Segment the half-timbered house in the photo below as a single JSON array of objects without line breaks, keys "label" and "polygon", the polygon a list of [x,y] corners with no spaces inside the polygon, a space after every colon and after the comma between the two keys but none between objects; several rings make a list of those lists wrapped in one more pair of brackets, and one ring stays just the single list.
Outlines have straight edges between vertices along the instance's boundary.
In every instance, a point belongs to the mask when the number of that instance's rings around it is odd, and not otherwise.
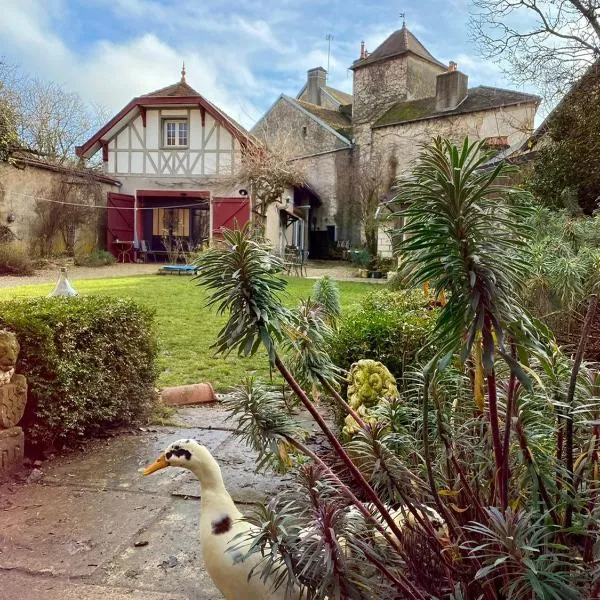
[{"label": "half-timbered house", "polygon": [[107,249],[125,260],[131,260],[140,252],[149,252],[156,256],[165,255],[174,243],[185,248],[197,247],[219,233],[222,227],[242,226],[250,219],[250,208],[246,189],[235,182],[243,150],[252,141],[245,129],[186,83],[184,67],[180,81],[175,84],[135,98],[76,151],[78,155],[88,159],[101,151],[104,172],[121,183],[119,193],[109,193],[107,200]]}]

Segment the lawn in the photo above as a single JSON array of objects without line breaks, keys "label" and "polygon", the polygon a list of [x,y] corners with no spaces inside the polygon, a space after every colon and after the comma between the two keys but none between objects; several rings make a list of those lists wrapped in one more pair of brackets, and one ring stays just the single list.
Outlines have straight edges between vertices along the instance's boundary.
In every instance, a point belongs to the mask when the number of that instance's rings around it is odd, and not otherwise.
[{"label": "lawn", "polygon": [[[205,307],[206,293],[187,277],[141,276],[76,281],[74,286],[81,294],[128,297],[155,310],[158,336],[160,348],[158,362],[160,387],[165,386],[210,381],[217,391],[223,391],[239,383],[249,374],[269,377],[269,369],[266,356],[262,351],[252,358],[238,358],[235,354],[225,358],[214,356],[210,348],[225,320]],[[374,289],[373,283],[339,282],[343,310],[355,304],[366,294]],[[54,284],[43,284],[0,289],[0,300],[18,297],[46,295],[53,289]],[[290,278],[285,301],[288,306],[294,306],[300,299],[309,295],[315,280]]]}]

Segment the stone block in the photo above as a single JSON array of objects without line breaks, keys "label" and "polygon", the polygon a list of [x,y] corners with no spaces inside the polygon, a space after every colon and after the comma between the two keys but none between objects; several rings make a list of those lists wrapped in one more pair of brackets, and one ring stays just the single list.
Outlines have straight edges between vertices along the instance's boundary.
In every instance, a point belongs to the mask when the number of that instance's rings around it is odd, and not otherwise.
[{"label": "stone block", "polygon": [[21,468],[23,464],[24,450],[24,434],[22,428],[18,427],[13,427],[9,429],[0,430],[0,480],[4,476]]}]

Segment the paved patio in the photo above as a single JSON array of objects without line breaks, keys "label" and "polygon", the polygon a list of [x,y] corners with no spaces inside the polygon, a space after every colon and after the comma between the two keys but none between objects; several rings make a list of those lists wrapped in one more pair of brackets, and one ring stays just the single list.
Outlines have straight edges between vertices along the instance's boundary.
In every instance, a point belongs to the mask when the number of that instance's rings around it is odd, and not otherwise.
[{"label": "paved patio", "polygon": [[44,463],[40,468],[44,476],[34,482],[11,483],[0,486],[0,598],[14,600],[214,600],[222,598],[203,568],[198,533],[200,487],[190,471],[172,468],[144,478],[138,470],[150,462],[171,442],[180,438],[195,438],[207,446],[221,465],[228,490],[242,510],[251,508],[253,503],[271,495],[286,483],[283,479],[255,474],[254,455],[232,433],[231,424],[225,421],[226,412],[218,405],[180,408],[176,417],[177,426],[144,428],[106,440],[97,440],[65,457]]}]

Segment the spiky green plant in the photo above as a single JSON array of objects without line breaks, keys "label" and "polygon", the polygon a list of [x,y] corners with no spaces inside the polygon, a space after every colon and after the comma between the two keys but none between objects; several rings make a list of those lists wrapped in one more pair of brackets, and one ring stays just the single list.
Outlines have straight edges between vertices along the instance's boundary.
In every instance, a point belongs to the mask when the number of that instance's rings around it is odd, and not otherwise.
[{"label": "spiky green plant", "polygon": [[[353,440],[344,446],[299,381],[319,381],[319,370],[335,368],[321,347],[326,325],[322,309],[308,301],[296,311],[284,311],[278,296],[284,290],[263,247],[246,232],[226,235],[224,247],[202,256],[200,281],[209,288],[211,301],[238,326],[226,326],[219,335],[218,351],[256,352],[258,338],[269,349],[269,358],[324,434],[330,449],[313,446],[280,394],[252,383],[240,389],[233,401],[241,435],[258,451],[262,464],[288,467],[295,482],[252,518],[257,528],[251,548],[263,557],[257,576],[273,578],[278,585],[304,586],[307,598],[384,598],[490,600],[561,598],[595,599],[600,591],[597,536],[600,529],[600,383],[581,359],[585,336],[573,361],[548,342],[551,334],[529,316],[517,300],[530,255],[523,248],[528,232],[510,219],[522,214],[516,199],[502,196],[496,183],[503,171],[484,172],[480,146],[465,144],[461,149],[439,140],[425,150],[408,185],[414,206],[403,209],[407,227],[401,233],[409,278],[416,285],[427,279],[438,292],[445,291],[448,299],[435,332],[438,357],[422,370],[402,375],[401,395],[376,406],[377,425],[362,422]],[[488,370],[482,381],[479,367]],[[322,387],[335,397],[336,390]]]},{"label": "spiky green plant", "polygon": [[341,315],[341,308],[339,288],[334,280],[327,275],[325,275],[316,282],[313,287],[313,297],[314,301],[322,306],[324,314],[330,326],[335,328]]}]

